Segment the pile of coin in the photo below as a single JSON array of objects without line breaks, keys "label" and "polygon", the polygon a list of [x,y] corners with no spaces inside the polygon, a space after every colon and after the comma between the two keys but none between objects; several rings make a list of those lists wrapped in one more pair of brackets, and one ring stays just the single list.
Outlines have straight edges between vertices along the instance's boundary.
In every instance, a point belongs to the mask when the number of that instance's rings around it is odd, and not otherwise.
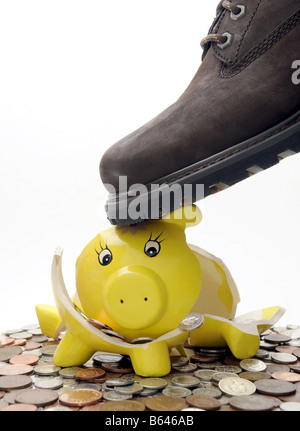
[{"label": "pile of coin", "polygon": [[[53,357],[60,341],[51,339],[43,335],[37,323],[17,329],[4,331],[0,336],[0,411],[157,411],[300,411],[300,326],[275,327],[261,334],[261,346],[254,357],[241,360],[235,359],[227,348],[212,348],[191,346],[187,341],[184,345],[186,356],[180,356],[175,348],[170,351],[171,363],[171,373],[162,377],[143,377],[135,374],[129,357],[113,353],[97,352],[86,363],[79,367],[58,367],[53,362]],[[151,339],[143,339],[134,342],[151,342]]]}]

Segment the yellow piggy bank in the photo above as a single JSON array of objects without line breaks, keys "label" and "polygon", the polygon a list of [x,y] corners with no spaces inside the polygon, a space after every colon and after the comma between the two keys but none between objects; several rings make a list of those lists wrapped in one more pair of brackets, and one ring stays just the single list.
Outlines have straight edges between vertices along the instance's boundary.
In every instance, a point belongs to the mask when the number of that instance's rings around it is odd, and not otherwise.
[{"label": "yellow piggy bank", "polygon": [[[254,355],[259,347],[259,334],[274,324],[285,311],[279,307],[271,307],[234,319],[239,298],[237,287],[226,265],[216,257],[197,247],[186,244],[185,229],[201,222],[201,214],[197,206],[187,206],[174,212],[166,218],[131,226],[113,226],[96,236],[84,249],[76,262],[76,294],[71,301],[65,287],[61,270],[61,249],[55,253],[52,268],[53,291],[57,308],[46,305],[38,305],[36,309],[41,328],[46,335],[54,337],[63,329],[67,330],[54,356],[54,364],[65,367],[84,364],[96,351],[102,351],[130,355],[135,373],[144,376],[162,376],[168,374],[171,368],[169,351],[175,346],[184,355],[182,345],[188,338],[191,345],[216,347],[228,346],[237,358],[246,358]],[[183,330],[179,325],[188,313],[201,313],[205,323],[193,330]],[[94,327],[86,318],[103,322],[125,338],[116,338]],[[140,344],[131,344],[132,339],[146,337],[153,340]]]}]

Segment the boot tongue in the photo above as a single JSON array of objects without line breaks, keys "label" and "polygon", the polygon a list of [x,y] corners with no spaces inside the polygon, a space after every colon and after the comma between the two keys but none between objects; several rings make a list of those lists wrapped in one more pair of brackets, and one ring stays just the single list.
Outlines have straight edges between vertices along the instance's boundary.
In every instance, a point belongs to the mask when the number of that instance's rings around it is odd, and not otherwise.
[{"label": "boot tongue", "polygon": [[230,42],[227,46],[222,48],[216,44],[212,44],[212,49],[215,55],[221,62],[227,66],[233,66],[241,61],[250,51],[260,44],[269,36],[274,32],[274,40],[276,40],[276,29],[280,27],[292,17],[299,9],[299,3],[291,0],[284,1],[280,0],[272,0],[272,2],[264,0],[234,0],[232,4],[244,8],[244,12],[240,17],[236,17],[227,10],[224,9],[213,28],[213,33],[224,34],[230,34]]}]

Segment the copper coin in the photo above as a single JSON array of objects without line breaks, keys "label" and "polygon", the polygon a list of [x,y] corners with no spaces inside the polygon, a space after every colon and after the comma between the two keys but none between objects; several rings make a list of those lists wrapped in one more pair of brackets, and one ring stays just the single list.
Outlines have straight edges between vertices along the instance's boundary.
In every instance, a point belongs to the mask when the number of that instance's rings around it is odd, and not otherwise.
[{"label": "copper coin", "polygon": [[300,402],[300,392],[296,392],[296,393],[289,395],[283,396],[279,396],[280,400],[283,402],[288,402],[293,401],[291,402],[297,401],[295,402]]},{"label": "copper coin", "polygon": [[27,351],[38,349],[42,347],[41,343],[38,343],[30,341],[26,341],[25,348],[26,352]]},{"label": "copper coin", "polygon": [[260,395],[244,395],[240,396],[235,396],[231,398],[230,398],[229,402],[232,407],[238,410],[245,411],[268,411],[273,409],[274,408],[274,404],[272,400]]},{"label": "copper coin", "polygon": [[271,374],[273,379],[281,380],[294,383],[296,382],[300,382],[300,374],[289,372],[275,372]]},{"label": "copper coin", "polygon": [[252,381],[252,382],[263,379],[269,379],[272,377],[271,373],[267,372],[247,372],[247,371],[239,374],[239,377]]},{"label": "copper coin", "polygon": [[295,385],[293,383],[280,380],[270,379],[263,379],[265,380],[261,380],[254,382],[257,392],[268,395],[280,396],[281,395],[288,395],[293,393],[297,390],[296,389]]},{"label": "copper coin", "polygon": [[19,403],[17,404],[13,404],[9,405],[1,410],[2,411],[35,411],[37,410],[37,406],[30,404]]},{"label": "copper coin", "polygon": [[278,371],[286,372],[290,371],[290,367],[288,365],[274,364],[268,364],[267,367],[266,372],[272,373]]},{"label": "copper coin", "polygon": [[17,394],[15,398],[16,403],[33,404],[37,406],[43,406],[48,405],[53,403],[58,399],[58,395],[54,390],[48,389],[28,389]]},{"label": "copper coin", "polygon": [[280,345],[278,346],[274,349],[278,352],[288,353],[293,354],[293,351],[297,348],[294,346],[284,345]]},{"label": "copper coin", "polygon": [[60,342],[60,340],[56,340],[41,342],[39,342],[36,340],[33,341],[39,344],[42,344],[43,346],[52,345],[58,345]]},{"label": "copper coin", "polygon": [[293,355],[297,357],[299,360],[300,358],[300,349],[298,348],[293,351]]},{"label": "copper coin", "polygon": [[129,400],[125,400],[123,401],[110,401],[101,403],[96,406],[97,410],[100,411],[144,411],[145,409],[145,405],[141,402]]},{"label": "copper coin", "polygon": [[23,364],[17,365],[18,364],[14,365],[9,365],[0,367],[0,376],[17,375],[28,375],[32,373],[33,371],[33,367],[29,365],[21,365]]},{"label": "copper coin", "polygon": [[17,376],[1,376],[0,379],[0,390],[11,390],[24,388],[28,387],[32,385],[32,379],[28,376],[19,375]]},{"label": "copper coin", "polygon": [[102,398],[102,392],[97,391],[92,389],[75,389],[64,393],[59,396],[59,400],[63,405],[72,406],[76,406],[81,407],[95,404],[99,402]]},{"label": "copper coin", "polygon": [[5,335],[1,334],[0,337],[0,348],[8,346],[13,344],[14,342],[14,340],[9,337]]},{"label": "copper coin", "polygon": [[106,380],[112,379],[116,379],[122,377],[123,374],[121,373],[114,373],[106,372],[104,376],[102,376],[104,377],[98,380],[103,380],[103,384]]},{"label": "copper coin", "polygon": [[266,398],[270,399],[273,402],[274,406],[274,408],[280,407],[278,406],[281,404],[281,400],[278,398],[274,396],[268,395],[259,395],[262,396],[265,398]]},{"label": "copper coin", "polygon": [[14,342],[14,344],[12,345],[17,346],[24,346],[26,344],[27,340],[25,339],[15,339]]},{"label": "copper coin", "polygon": [[219,409],[221,405],[219,401],[215,398],[203,395],[191,395],[187,397],[186,398],[186,402],[191,406],[206,410],[215,410]]},{"label": "copper coin", "polygon": [[300,373],[300,365],[290,365],[290,370],[291,370],[295,372]]},{"label": "copper coin", "polygon": [[187,403],[186,403],[185,399],[176,397],[164,396],[157,396],[150,398],[146,399],[146,403],[145,401],[146,406],[149,410],[156,411],[179,411],[187,407]]},{"label": "copper coin", "polygon": [[23,355],[18,355],[14,356],[9,360],[10,364],[14,365],[16,364],[31,365],[35,365],[39,361],[39,357],[37,355],[31,354],[25,354]]},{"label": "copper coin", "polygon": [[22,353],[22,351],[21,347],[13,346],[9,346],[5,347],[2,347],[0,350],[0,362],[5,362],[9,361],[10,358],[14,356]]},{"label": "copper coin", "polygon": [[92,319],[88,318],[87,321],[89,323],[96,328],[100,330],[106,329],[107,330],[112,330],[112,328],[105,324],[94,319]]},{"label": "copper coin", "polygon": [[75,378],[79,380],[91,380],[103,377],[105,375],[105,371],[103,369],[99,368],[83,368],[75,372]]},{"label": "copper coin", "polygon": [[196,355],[192,357],[192,361],[195,362],[201,362],[205,363],[214,362],[218,360],[219,358],[219,356],[210,356]]},{"label": "copper coin", "polygon": [[126,367],[121,365],[115,364],[115,365],[108,363],[102,363],[102,368],[106,371],[125,374],[131,373],[135,372],[134,371],[132,367]]}]

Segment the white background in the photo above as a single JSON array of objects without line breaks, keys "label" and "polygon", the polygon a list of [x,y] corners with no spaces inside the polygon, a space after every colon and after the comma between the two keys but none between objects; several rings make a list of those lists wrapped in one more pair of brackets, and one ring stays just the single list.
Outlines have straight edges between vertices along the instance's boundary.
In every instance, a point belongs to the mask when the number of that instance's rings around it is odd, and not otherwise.
[{"label": "white background", "polygon": [[[4,1],[0,2],[0,132],[1,164],[0,173],[1,195],[0,230],[0,330],[13,329],[36,321],[34,306],[39,303],[53,303],[50,272],[53,251],[58,245],[64,249],[63,267],[66,284],[70,295],[75,291],[75,262],[83,247],[99,232],[109,227],[104,210],[106,192],[100,180],[98,167],[101,156],[108,147],[152,118],[176,100],[183,92],[196,72],[201,60],[200,39],[206,35],[215,14],[216,2],[172,0],[98,0]],[[203,216],[202,224],[187,231],[188,240],[223,259],[229,267],[238,285],[241,298],[238,314],[277,304],[286,308],[286,313],[280,322],[300,324],[300,284],[299,280],[300,206],[299,198],[300,180],[300,156],[294,156],[269,170],[199,203]]]}]

